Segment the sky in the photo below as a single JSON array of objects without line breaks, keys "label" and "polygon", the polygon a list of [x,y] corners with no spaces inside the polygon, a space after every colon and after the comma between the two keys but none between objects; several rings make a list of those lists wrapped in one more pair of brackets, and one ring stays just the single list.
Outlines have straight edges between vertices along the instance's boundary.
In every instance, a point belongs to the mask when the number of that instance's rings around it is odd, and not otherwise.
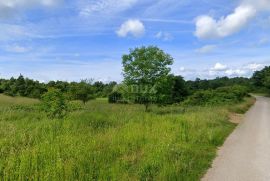
[{"label": "sky", "polygon": [[142,46],[156,45],[174,58],[174,63],[171,68],[174,74],[183,76],[188,80],[198,77],[202,79],[210,79],[219,76],[233,77],[237,76],[250,77],[254,71],[259,70],[270,64],[270,0],[130,0],[0,0],[0,77],[8,78],[22,74],[27,77],[46,82],[50,80],[77,81],[88,78],[105,82],[122,80],[122,55],[129,53],[129,49]]}]

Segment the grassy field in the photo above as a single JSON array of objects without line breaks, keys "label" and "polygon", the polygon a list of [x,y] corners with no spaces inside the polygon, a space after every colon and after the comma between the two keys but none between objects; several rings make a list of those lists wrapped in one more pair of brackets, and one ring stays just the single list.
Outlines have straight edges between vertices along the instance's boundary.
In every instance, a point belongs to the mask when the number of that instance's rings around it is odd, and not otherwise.
[{"label": "grassy field", "polygon": [[[163,108],[153,107],[151,112],[146,113],[143,106],[137,105],[109,105],[105,100],[101,99],[89,102],[83,110],[71,113],[63,120],[49,120],[42,112],[30,110],[28,106],[39,102],[35,100],[23,98],[12,98],[0,95],[0,181],[31,180],[68,180],[72,181],[79,180],[178,180],[192,181],[198,180],[210,166],[217,149],[236,126],[228,121],[229,110],[228,106],[218,107],[195,107],[183,108],[175,106]],[[247,109],[247,106],[234,105],[239,107],[234,109],[230,106],[231,110]],[[250,105],[251,99],[240,105]]]}]

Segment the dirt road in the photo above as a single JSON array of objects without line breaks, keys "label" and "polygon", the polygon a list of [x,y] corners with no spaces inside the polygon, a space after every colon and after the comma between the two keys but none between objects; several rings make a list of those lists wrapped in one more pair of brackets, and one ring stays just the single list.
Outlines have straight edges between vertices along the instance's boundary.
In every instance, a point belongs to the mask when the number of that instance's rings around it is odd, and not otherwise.
[{"label": "dirt road", "polygon": [[219,151],[218,156],[214,161],[211,169],[207,173],[202,180],[205,181],[270,181],[270,99],[262,97],[257,97],[257,102],[245,116],[244,120],[229,137]]}]

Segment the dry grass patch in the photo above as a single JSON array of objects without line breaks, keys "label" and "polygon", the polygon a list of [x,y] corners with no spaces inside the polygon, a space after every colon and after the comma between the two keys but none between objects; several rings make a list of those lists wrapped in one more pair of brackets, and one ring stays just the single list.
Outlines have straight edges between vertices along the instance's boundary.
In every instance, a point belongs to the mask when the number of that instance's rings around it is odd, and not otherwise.
[{"label": "dry grass patch", "polygon": [[237,124],[241,123],[244,117],[244,115],[243,114],[231,113],[230,112],[229,117],[230,122]]}]

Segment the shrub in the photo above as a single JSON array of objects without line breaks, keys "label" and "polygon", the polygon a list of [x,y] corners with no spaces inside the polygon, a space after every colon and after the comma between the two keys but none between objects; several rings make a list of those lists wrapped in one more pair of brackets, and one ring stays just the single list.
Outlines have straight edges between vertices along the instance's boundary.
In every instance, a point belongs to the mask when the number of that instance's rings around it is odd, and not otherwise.
[{"label": "shrub", "polygon": [[11,91],[8,91],[4,93],[4,95],[11,96],[11,97],[15,97],[17,95],[15,93]]},{"label": "shrub", "polygon": [[242,101],[244,97],[246,97],[248,94],[248,90],[246,87],[242,86],[233,86],[231,87],[222,87],[215,90],[208,90],[200,91],[196,92],[191,96],[183,103],[186,105],[218,105],[225,104],[236,103]]},{"label": "shrub", "polygon": [[60,90],[56,89],[49,89],[49,91],[42,96],[42,109],[46,112],[48,117],[53,118],[63,118],[67,113],[68,107],[64,96]]},{"label": "shrub", "polygon": [[109,96],[109,100],[108,98],[109,103],[119,103],[122,99],[122,94],[119,92],[116,91],[112,92]]}]

